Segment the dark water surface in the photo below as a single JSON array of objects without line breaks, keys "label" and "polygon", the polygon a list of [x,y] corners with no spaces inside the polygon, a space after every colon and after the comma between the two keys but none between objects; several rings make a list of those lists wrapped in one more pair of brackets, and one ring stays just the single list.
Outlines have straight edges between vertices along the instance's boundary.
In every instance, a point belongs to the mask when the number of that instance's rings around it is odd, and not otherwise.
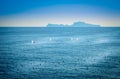
[{"label": "dark water surface", "polygon": [[[9,28],[5,27],[7,28],[0,28],[0,79],[120,79],[120,28],[114,27],[116,28],[81,28],[77,27],[73,28],[61,28],[63,27],[57,28],[42,28],[38,27],[34,28]],[[32,39],[35,43],[32,44]]]}]

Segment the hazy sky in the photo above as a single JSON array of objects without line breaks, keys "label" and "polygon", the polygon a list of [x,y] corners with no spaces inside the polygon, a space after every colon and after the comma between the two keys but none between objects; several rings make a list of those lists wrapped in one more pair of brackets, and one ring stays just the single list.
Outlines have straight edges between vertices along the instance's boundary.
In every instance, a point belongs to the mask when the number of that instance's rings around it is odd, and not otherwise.
[{"label": "hazy sky", "polygon": [[48,24],[48,23],[61,24],[71,24],[76,21],[82,21],[87,23],[96,24],[104,26],[120,26],[120,0],[0,0],[0,26],[44,26]]}]

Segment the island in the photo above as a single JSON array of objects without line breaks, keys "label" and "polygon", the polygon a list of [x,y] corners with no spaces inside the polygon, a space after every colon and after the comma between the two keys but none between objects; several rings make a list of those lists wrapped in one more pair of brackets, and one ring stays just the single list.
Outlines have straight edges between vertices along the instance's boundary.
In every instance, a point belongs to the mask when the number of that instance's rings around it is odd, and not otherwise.
[{"label": "island", "polygon": [[83,22],[74,22],[74,23],[70,25],[58,24],[50,24],[50,23],[46,26],[49,27],[100,27],[100,25],[91,24]]}]

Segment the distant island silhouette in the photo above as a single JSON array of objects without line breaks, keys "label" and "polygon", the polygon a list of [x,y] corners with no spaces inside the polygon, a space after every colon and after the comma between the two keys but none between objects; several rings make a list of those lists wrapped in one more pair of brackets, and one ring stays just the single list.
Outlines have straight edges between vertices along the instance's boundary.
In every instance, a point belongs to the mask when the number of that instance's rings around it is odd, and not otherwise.
[{"label": "distant island silhouette", "polygon": [[100,25],[96,25],[83,22],[75,22],[71,25],[67,25],[61,24],[48,24],[47,27],[100,27]]}]

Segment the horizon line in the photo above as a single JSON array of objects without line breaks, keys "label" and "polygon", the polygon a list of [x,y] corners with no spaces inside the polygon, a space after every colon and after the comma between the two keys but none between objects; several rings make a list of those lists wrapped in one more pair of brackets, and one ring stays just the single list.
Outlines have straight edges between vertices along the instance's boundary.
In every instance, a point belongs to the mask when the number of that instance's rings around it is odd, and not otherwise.
[{"label": "horizon line", "polygon": [[89,24],[93,25],[97,25],[101,27],[120,27],[120,25],[103,25],[97,24],[89,23],[82,21],[74,21],[76,22],[72,22],[71,24],[57,23],[48,23],[45,25],[0,25],[0,27],[48,27],[49,24],[62,25],[67,25],[63,27],[73,27],[69,25],[72,25],[78,22],[81,23]]},{"label": "horizon line", "polygon": [[[27,25],[23,26],[24,25],[20,26],[13,26],[15,25],[11,26],[12,25],[8,26],[0,26],[0,28],[2,28],[6,27],[4,28],[9,27],[19,27],[17,28],[22,27],[42,27],[40,28],[44,27],[48,27],[46,26],[38,26],[36,25],[34,26],[32,25],[33,26],[29,25],[25,26]],[[99,27],[96,28],[105,27],[120,27],[120,26],[101,26]],[[86,27],[78,27],[81,28],[88,28]],[[68,26],[68,28],[71,28],[71,26]],[[93,27],[87,27],[90,28],[95,28]],[[53,27],[49,27],[47,28],[51,28]],[[55,28],[57,28],[56,26]],[[62,28],[62,27],[61,26],[61,28]],[[65,26],[65,28],[66,28],[66,27]],[[76,27],[75,26],[75,28],[76,28]]]}]

